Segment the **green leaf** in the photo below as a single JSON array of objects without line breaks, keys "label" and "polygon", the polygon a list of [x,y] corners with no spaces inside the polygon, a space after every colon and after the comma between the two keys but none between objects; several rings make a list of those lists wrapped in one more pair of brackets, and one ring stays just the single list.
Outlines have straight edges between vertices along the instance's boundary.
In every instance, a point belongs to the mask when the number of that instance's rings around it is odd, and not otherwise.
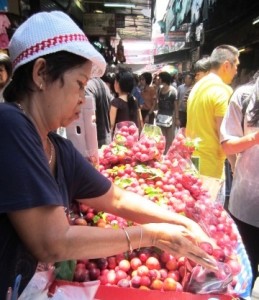
[{"label": "green leaf", "polygon": [[148,178],[151,179],[158,178],[162,178],[164,175],[163,171],[159,170],[160,169],[153,168],[143,164],[139,164],[135,166],[134,169],[136,173],[148,174],[149,175]]},{"label": "green leaf", "polygon": [[76,265],[76,260],[67,260],[69,261],[64,261],[55,263],[55,274],[57,279],[65,280],[69,281],[73,281],[74,273]]},{"label": "green leaf", "polygon": [[127,152],[127,147],[120,145],[115,145],[117,146],[113,147],[111,151],[112,151],[112,153],[116,155],[117,154],[120,152],[124,152],[123,153]]},{"label": "green leaf", "polygon": [[116,177],[114,181],[114,183],[118,186],[122,188],[125,188],[131,185],[133,181],[133,179],[129,178],[124,178]]}]

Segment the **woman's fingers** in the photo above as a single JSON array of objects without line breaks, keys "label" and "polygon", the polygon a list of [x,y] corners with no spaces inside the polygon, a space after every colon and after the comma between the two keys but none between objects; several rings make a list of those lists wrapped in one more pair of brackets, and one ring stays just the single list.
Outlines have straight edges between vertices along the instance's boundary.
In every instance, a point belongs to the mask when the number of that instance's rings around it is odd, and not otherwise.
[{"label": "woman's fingers", "polygon": [[195,234],[184,227],[177,225],[164,224],[161,229],[164,231],[160,231],[157,235],[156,242],[156,246],[176,256],[184,256],[192,260],[198,264],[206,268],[213,270],[217,270],[217,264],[215,259],[211,257],[202,249],[198,246],[198,242]]}]

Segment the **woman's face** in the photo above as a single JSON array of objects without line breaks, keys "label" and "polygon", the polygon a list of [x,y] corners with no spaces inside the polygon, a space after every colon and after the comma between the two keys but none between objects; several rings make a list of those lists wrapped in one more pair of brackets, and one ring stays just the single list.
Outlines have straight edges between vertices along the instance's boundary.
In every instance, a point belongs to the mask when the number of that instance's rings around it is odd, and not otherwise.
[{"label": "woman's face", "polygon": [[75,120],[79,118],[82,106],[85,101],[85,87],[90,77],[92,67],[92,63],[88,61],[82,65],[72,69],[64,73],[63,78],[63,85],[60,80],[54,81],[56,82],[50,84],[47,89],[49,91],[47,95],[49,98],[48,103],[48,107],[51,112],[53,122],[57,122],[59,124],[55,124],[57,128],[61,126],[65,127]]}]

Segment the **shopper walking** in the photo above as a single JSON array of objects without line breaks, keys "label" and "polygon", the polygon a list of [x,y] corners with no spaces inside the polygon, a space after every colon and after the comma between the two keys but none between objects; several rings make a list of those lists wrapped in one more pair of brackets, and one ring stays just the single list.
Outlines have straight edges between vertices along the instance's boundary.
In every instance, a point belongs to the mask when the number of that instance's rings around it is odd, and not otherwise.
[{"label": "shopper walking", "polygon": [[239,54],[238,49],[230,45],[222,45],[215,48],[210,56],[211,68],[210,73],[202,78],[195,84],[190,93],[187,104],[187,119],[186,134],[192,138],[200,137],[201,141],[198,148],[193,155],[199,158],[200,172],[201,174],[217,178],[224,178],[224,164],[226,157],[220,144],[219,137],[221,123],[227,109],[229,99],[233,91],[230,85],[234,77],[237,73],[237,67],[239,63]]},{"label": "shopper walking", "polygon": [[98,144],[98,148],[100,148],[104,145],[108,145],[111,141],[111,133],[110,118],[109,111],[110,107],[110,103],[113,98],[113,96],[110,91],[108,87],[105,83],[101,78],[93,78],[89,80],[85,89],[86,95],[94,98],[95,102],[95,106],[96,124]]},{"label": "shopper walking", "polygon": [[141,110],[142,118],[144,123],[152,124],[153,126],[155,116],[154,111],[156,107],[157,103],[157,97],[156,90],[154,86],[151,86],[152,80],[152,74],[149,72],[143,72],[140,77],[141,95],[144,100],[144,104],[142,105]]},{"label": "shopper walking", "polygon": [[117,123],[125,121],[130,121],[135,123],[137,127],[141,130],[143,126],[142,118],[140,110],[137,99],[133,97],[131,93],[133,89],[134,85],[134,78],[132,72],[125,69],[120,69],[115,75],[114,89],[118,96],[111,101],[110,110],[110,118],[112,134],[114,133],[115,127]]},{"label": "shopper walking", "polygon": [[156,124],[161,128],[162,132],[165,137],[166,141],[165,154],[167,152],[172,143],[174,136],[175,126],[179,127],[180,124],[179,119],[177,101],[177,90],[171,84],[171,75],[167,72],[162,72],[159,74],[160,82],[160,86],[157,97],[158,99],[158,108],[156,120]]},{"label": "shopper walking", "polygon": [[184,77],[184,83],[178,86],[177,89],[177,96],[179,115],[180,127],[186,127],[187,117],[187,107],[185,99],[185,95],[192,86],[194,81],[193,75],[191,73],[187,73]]}]

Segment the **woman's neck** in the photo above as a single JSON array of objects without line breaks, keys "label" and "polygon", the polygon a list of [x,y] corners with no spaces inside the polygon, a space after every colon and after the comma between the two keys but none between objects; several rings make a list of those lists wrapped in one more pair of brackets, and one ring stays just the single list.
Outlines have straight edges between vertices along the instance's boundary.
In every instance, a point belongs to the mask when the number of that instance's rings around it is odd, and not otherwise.
[{"label": "woman's neck", "polygon": [[125,93],[121,92],[123,93],[119,93],[118,97],[124,100],[125,101],[129,100],[128,99],[128,95],[129,94]]},{"label": "woman's neck", "polygon": [[170,89],[170,85],[164,84],[163,84],[161,88],[161,92],[164,94],[168,92]]}]

